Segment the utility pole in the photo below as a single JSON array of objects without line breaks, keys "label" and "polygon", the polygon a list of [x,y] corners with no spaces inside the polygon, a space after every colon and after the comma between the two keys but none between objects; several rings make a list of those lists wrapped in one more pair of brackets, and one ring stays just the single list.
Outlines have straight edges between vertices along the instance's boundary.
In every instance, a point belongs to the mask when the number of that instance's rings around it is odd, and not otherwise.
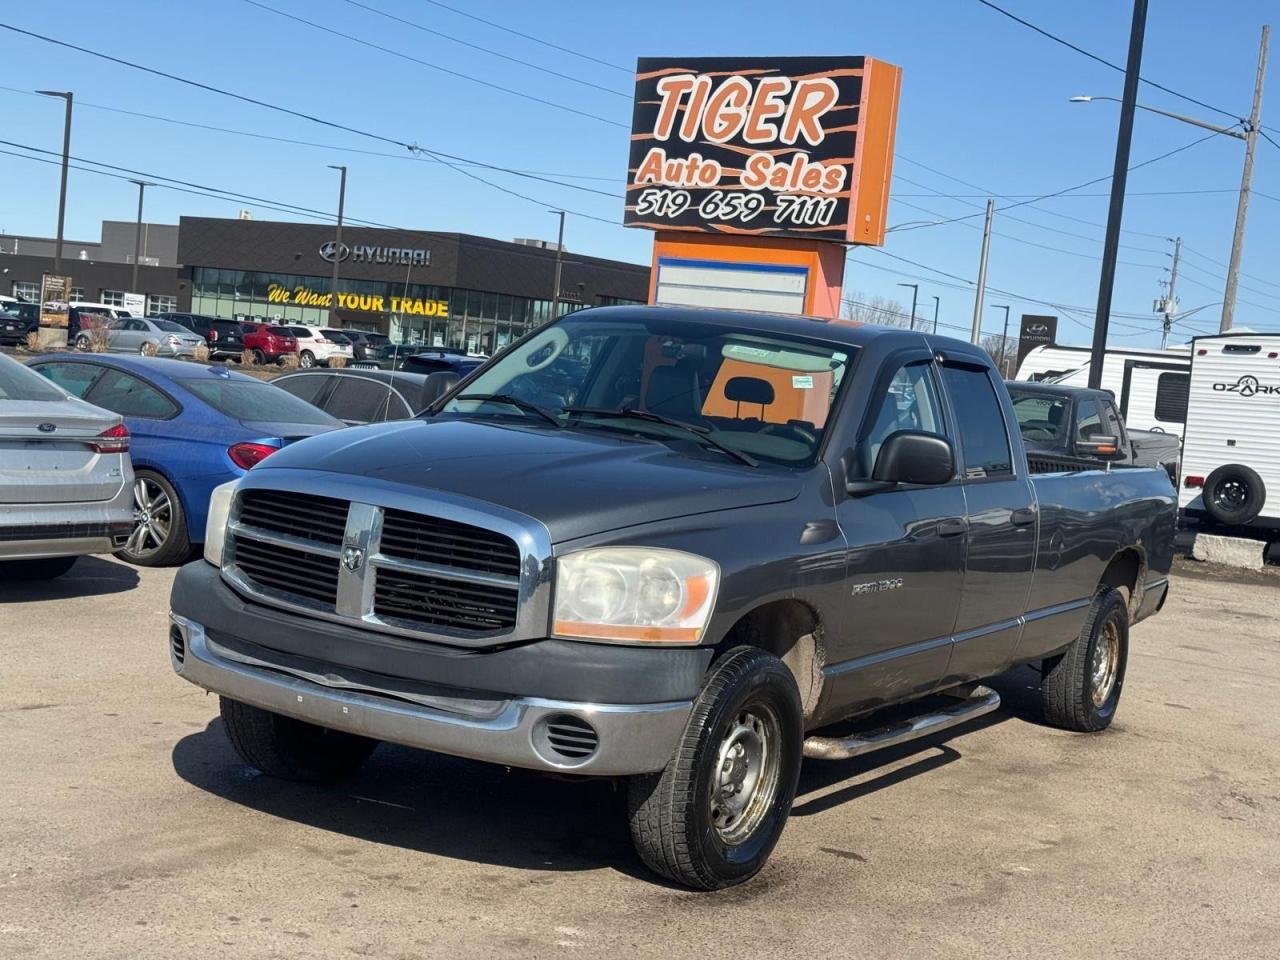
[{"label": "utility pole", "polygon": [[992,222],[994,213],[994,199],[988,199],[987,203],[975,300],[971,337],[971,342],[976,345],[980,344],[982,314],[985,290]]},{"label": "utility pole", "polygon": [[329,165],[329,168],[340,171],[340,186],[335,239],[335,245],[333,253],[333,266],[331,282],[331,298],[329,318],[329,326],[338,327],[337,307],[338,303],[337,289],[339,277],[339,269],[343,251],[342,238],[342,232],[345,198],[345,187],[348,168],[344,165]]},{"label": "utility pole", "polygon": [[69,161],[69,154],[73,101],[73,93],[42,90],[36,92],[43,95],[63,98],[65,102],[65,111],[64,132],[59,200],[54,266],[53,275],[62,275],[63,241]]},{"label": "utility pole", "polygon": [[932,297],[935,301],[935,308],[933,322],[932,333],[936,335],[937,331],[940,303],[940,297],[936,295]]},{"label": "utility pole", "polygon": [[1173,317],[1177,310],[1176,285],[1180,254],[1181,238],[1177,236],[1174,240],[1174,250],[1167,294],[1164,304],[1161,349],[1165,350],[1173,319]]},{"label": "utility pole", "polygon": [[559,215],[559,227],[556,254],[554,288],[552,302],[552,320],[558,319],[562,273],[563,253],[565,210],[551,210],[550,213]]},{"label": "utility pole", "polygon": [[139,259],[140,261],[144,193],[147,182],[139,180],[130,180],[139,187],[137,217],[135,227],[135,244],[130,292],[138,293]]},{"label": "utility pole", "polygon": [[1226,332],[1231,329],[1236,301],[1240,262],[1243,246],[1255,151],[1258,134],[1269,43],[1269,25],[1263,25],[1262,30],[1257,72],[1251,112],[1246,133],[1246,150],[1234,233],[1230,257],[1220,327],[1220,332]]},{"label": "utility pole", "polygon": [[1100,389],[1112,301],[1134,120],[1147,14],[1147,0],[1134,0],[1133,14],[1112,181],[1109,211],[1105,238],[1088,380],[1090,389]]}]

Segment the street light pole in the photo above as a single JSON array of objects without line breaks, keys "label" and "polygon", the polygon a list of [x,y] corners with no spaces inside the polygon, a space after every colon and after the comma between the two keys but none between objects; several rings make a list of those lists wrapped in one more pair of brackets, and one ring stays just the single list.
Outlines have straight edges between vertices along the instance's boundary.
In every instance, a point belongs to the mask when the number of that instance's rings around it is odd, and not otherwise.
[{"label": "street light pole", "polygon": [[140,180],[130,180],[139,187],[137,217],[135,225],[135,245],[130,293],[138,293],[139,262],[141,251],[141,244],[144,192],[148,182]]},{"label": "street light pole", "polygon": [[559,227],[556,254],[554,284],[551,315],[553,321],[558,318],[562,275],[565,210],[551,210],[550,213],[559,215]]},{"label": "street light pole", "polygon": [[935,308],[933,322],[932,333],[936,335],[937,331],[940,303],[940,297],[936,295],[932,297],[935,302]]},{"label": "street light pole", "polygon": [[342,230],[345,200],[345,187],[348,168],[344,165],[329,165],[329,168],[340,171],[340,186],[335,239],[335,247],[333,253],[333,265],[331,281],[331,298],[329,319],[331,327],[338,327],[337,308],[338,301],[337,292],[342,247]]},{"label": "street light pole", "polygon": [[1100,389],[1113,293],[1133,128],[1146,22],[1147,0],[1134,0],[1133,13],[1119,128],[1117,138],[1108,218],[1105,238],[1088,380],[1090,389]]},{"label": "street light pole", "polygon": [[65,102],[65,117],[59,200],[54,267],[54,275],[61,275],[63,251],[64,228],[69,160],[69,153],[73,103],[73,93],[42,90],[36,92],[42,95],[63,98]]},{"label": "street light pole", "polygon": [[1220,332],[1226,332],[1231,328],[1237,295],[1240,261],[1242,252],[1250,193],[1254,158],[1260,121],[1260,115],[1269,44],[1269,25],[1263,25],[1253,101],[1246,136],[1246,150],[1234,232],[1227,277],[1220,327]]},{"label": "street light pole", "polygon": [[910,328],[913,332],[915,328],[918,296],[918,283],[897,283],[898,286],[909,287],[913,289],[913,295],[910,322]]}]

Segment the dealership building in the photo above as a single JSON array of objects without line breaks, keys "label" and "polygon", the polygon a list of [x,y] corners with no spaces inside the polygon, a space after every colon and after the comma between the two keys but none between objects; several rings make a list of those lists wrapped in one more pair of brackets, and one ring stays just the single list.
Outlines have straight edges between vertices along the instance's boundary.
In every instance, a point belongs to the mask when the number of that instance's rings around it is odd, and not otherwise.
[{"label": "dealership building", "polygon": [[[152,257],[140,258],[139,283],[151,313],[167,309],[245,320],[258,319],[322,326],[329,324],[331,283],[335,259],[339,270],[336,313],[340,326],[380,332],[399,342],[451,347],[485,355],[552,318],[557,256],[553,244],[502,241],[466,234],[344,226],[340,245],[332,225],[233,219],[182,217],[176,231],[176,248],[158,265]],[[647,302],[649,267],[566,252],[562,254],[559,313],[589,306]],[[64,270],[83,299],[123,305],[132,270],[132,224],[126,253],[110,254],[105,247],[64,244]],[[52,252],[44,238],[20,238],[15,253],[10,238],[0,237],[0,293],[38,300],[41,273],[52,272]],[[157,231],[158,225],[143,225],[145,231]]]}]

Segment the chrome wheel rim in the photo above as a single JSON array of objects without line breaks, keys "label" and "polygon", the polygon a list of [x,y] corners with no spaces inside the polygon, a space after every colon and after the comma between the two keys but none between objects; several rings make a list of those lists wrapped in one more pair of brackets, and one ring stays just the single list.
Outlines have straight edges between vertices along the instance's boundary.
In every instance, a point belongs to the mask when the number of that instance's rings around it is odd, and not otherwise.
[{"label": "chrome wheel rim", "polygon": [[1092,701],[1095,708],[1102,708],[1112,695],[1118,678],[1121,644],[1119,627],[1113,617],[1106,621],[1093,647],[1090,669],[1091,677]]},{"label": "chrome wheel rim", "polygon": [[124,552],[134,557],[147,557],[155,554],[165,546],[171,534],[173,518],[172,503],[162,487],[154,481],[146,478],[135,478],[133,491],[135,504],[134,511],[135,527],[124,548]]},{"label": "chrome wheel rim", "polygon": [[738,844],[749,838],[767,817],[776,795],[780,772],[780,724],[774,711],[765,704],[758,703],[742,707],[733,720],[719,746],[709,794],[709,806],[712,825],[720,839],[728,845]]},{"label": "chrome wheel rim", "polygon": [[303,368],[312,368],[315,362],[313,356],[308,353],[303,353],[300,358],[300,366]]}]

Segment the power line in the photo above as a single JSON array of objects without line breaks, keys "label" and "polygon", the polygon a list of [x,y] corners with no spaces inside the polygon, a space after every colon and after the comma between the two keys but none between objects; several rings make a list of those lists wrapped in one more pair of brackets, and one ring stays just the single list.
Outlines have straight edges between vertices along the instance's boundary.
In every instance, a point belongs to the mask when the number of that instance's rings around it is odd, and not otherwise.
[{"label": "power line", "polygon": [[[354,127],[210,85],[151,67],[63,41],[5,23],[0,22],[0,28],[117,64],[280,113],[406,149],[411,152],[426,154],[437,158],[457,172],[463,172],[444,158],[464,160],[447,154]],[[549,204],[497,186],[479,177],[468,174],[472,178],[509,194],[543,205]],[[610,223],[614,222],[562,206],[569,215]],[[519,176],[530,176],[505,167],[487,165],[491,169]],[[531,179],[546,179],[538,176]]]},{"label": "power line", "polygon": [[[1187,246],[1184,241],[1182,248],[1183,254],[1188,253],[1209,263],[1220,267],[1227,268],[1228,264],[1224,261],[1215,259]],[[1241,275],[1247,277],[1255,282],[1270,286],[1273,286],[1280,290],[1280,284],[1275,281],[1266,280],[1255,275],[1248,274],[1241,271]]]},{"label": "power line", "polygon": [[354,0],[342,0],[347,4],[431,35],[442,38],[467,47],[534,70],[616,96],[630,100],[632,96],[631,92],[600,85],[573,75],[559,72],[535,63],[514,57],[426,26]]},{"label": "power line", "polygon": [[[1002,212],[1042,201],[1111,179],[1112,175],[1108,174],[1077,185],[1001,207],[996,208],[996,212]],[[1167,152],[1130,166],[1127,170],[1130,172],[1165,159],[1221,135],[1221,132],[1216,131],[1205,136]],[[911,230],[971,219],[984,215],[980,211],[975,213],[917,226],[903,225],[900,229]],[[890,227],[888,232],[893,232],[896,228]]]},{"label": "power line", "polygon": [[[584,189],[575,184],[559,182],[563,179],[572,179],[614,182],[619,178],[557,172],[506,168],[437,151],[417,153],[393,153],[278,136],[185,120],[84,101],[77,98],[75,105],[77,109],[88,108],[203,130],[275,142],[391,159],[421,162],[438,162],[434,154],[454,159],[462,166],[477,166],[528,178],[533,178],[572,189]],[[35,98],[41,96],[31,91],[0,85],[0,90]],[[587,189],[615,199],[622,194]]]},{"label": "power line", "polygon": [[618,70],[629,75],[633,73],[631,69],[592,56],[570,48],[562,46],[529,34],[514,29],[505,25],[476,15],[449,5],[439,0],[424,0],[435,6],[472,20],[541,45],[611,69]]},{"label": "power line", "polygon": [[533,102],[629,130],[629,124],[614,120],[555,101],[543,98],[441,66],[431,62],[323,25],[299,16],[277,9],[257,0],[241,0],[247,4],[261,9],[291,21],[302,24],[331,35],[439,72]]},{"label": "power line", "polygon": [[[1127,71],[1124,67],[1089,51],[1051,32],[1002,8],[990,0],[976,0],[981,4],[1033,31],[1086,57],[1123,74]],[[1239,115],[1214,106],[1203,101],[1179,92],[1159,83],[1140,76],[1139,81],[1185,101],[1195,104],[1238,121],[1241,119]]]},{"label": "power line", "polygon": [[1278,149],[1280,149],[1280,143],[1273,139],[1267,131],[1259,127],[1258,132],[1261,136]]}]

